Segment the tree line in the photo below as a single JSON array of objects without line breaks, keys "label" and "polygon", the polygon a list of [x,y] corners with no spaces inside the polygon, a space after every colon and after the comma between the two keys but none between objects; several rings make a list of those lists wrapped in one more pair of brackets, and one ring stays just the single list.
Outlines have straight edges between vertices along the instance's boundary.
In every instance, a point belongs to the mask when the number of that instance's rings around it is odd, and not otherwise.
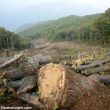
[{"label": "tree line", "polygon": [[92,22],[88,25],[87,26],[85,22],[85,25],[82,25],[82,24],[79,26],[75,28],[74,27],[70,29],[69,27],[67,28],[65,28],[61,30],[62,29],[58,30],[52,30],[53,36],[52,38],[50,34],[49,40],[50,39],[57,40],[75,40],[83,42],[85,42],[93,44],[109,45],[110,45],[110,9],[109,9],[104,12],[106,13],[101,14],[100,17],[93,22]]},{"label": "tree line", "polygon": [[0,28],[0,50],[3,49],[20,49],[27,48],[31,45],[28,43],[18,35],[13,32],[8,31],[5,29],[1,27]]},{"label": "tree line", "polygon": [[94,44],[109,45],[110,45],[110,9],[109,9],[104,12],[106,13],[104,13],[96,20],[90,25],[86,27],[80,28],[78,32],[80,34],[75,38],[81,41],[90,43]]}]

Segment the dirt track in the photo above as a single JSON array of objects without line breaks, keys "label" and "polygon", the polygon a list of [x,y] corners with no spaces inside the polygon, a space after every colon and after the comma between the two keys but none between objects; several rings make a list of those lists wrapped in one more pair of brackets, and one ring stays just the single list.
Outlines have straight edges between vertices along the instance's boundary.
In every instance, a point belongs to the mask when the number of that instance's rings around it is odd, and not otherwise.
[{"label": "dirt track", "polygon": [[96,59],[104,59],[102,58],[107,57],[107,54],[110,50],[108,47],[96,46],[92,46],[85,44],[77,42],[69,41],[62,41],[60,42],[47,43],[49,44],[42,48],[37,49],[39,48],[37,48],[29,49],[28,51],[29,55],[35,55],[41,53],[45,55],[51,55],[51,56],[56,58],[59,57],[57,58],[62,57],[71,57],[73,59],[78,57],[78,55],[82,55],[83,54],[88,55],[86,56],[90,58],[93,57],[95,54]]}]

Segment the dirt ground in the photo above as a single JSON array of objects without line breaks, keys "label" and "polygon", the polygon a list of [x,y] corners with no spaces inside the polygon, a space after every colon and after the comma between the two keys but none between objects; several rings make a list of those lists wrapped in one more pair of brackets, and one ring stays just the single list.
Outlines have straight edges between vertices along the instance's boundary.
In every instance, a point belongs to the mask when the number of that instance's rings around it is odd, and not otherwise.
[{"label": "dirt ground", "polygon": [[90,47],[90,45],[78,42],[68,41],[61,41],[63,42],[59,42],[47,43],[49,44],[42,48],[37,49],[39,48],[33,48],[28,50],[28,55],[32,56],[33,55],[40,54],[53,56],[51,57],[55,60],[57,60],[59,58],[64,58],[62,59],[68,58],[75,59],[79,56],[84,55],[89,59],[92,59],[95,55],[95,59],[104,59],[108,57],[109,57],[108,54],[110,52],[110,48],[109,47],[99,46],[95,46],[91,45]]}]

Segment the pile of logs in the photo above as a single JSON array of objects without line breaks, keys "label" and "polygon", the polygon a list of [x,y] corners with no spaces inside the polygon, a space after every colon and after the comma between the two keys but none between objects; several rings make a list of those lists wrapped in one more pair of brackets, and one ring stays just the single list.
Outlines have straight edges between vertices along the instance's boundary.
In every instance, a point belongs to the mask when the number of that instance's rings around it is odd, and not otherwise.
[{"label": "pile of logs", "polygon": [[4,85],[0,85],[0,89],[4,86],[8,88],[12,97],[20,99],[37,106],[38,110],[110,110],[110,75],[103,75],[95,74],[93,73],[98,73],[104,71],[109,71],[110,73],[110,59],[108,59],[101,61],[96,61],[88,63],[81,63],[81,65],[73,65],[71,68],[65,65],[52,63],[52,59],[51,56],[37,55],[30,57],[26,58],[28,59],[24,61],[20,60],[24,57],[24,52],[21,52],[0,65],[0,76],[2,76]]},{"label": "pile of logs", "polygon": [[96,61],[92,62],[94,61],[88,62],[87,62],[82,63],[82,65],[74,66],[73,64],[73,68],[79,73],[83,75],[84,75],[88,76],[96,73],[105,72],[110,72],[110,58],[105,60],[100,61]]}]

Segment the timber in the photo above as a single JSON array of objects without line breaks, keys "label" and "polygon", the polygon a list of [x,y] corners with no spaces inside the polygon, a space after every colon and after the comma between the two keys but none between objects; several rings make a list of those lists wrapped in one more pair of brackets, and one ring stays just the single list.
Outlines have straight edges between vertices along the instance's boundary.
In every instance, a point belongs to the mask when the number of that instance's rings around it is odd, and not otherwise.
[{"label": "timber", "polygon": [[75,69],[80,71],[83,70],[90,68],[97,67],[110,62],[110,59],[105,59],[107,60],[99,61],[94,61],[93,63],[86,65],[82,65],[75,68]]},{"label": "timber", "polygon": [[28,65],[22,67],[21,68],[19,67],[10,67],[5,70],[2,70],[0,73],[1,76],[4,76],[4,78],[14,80],[28,76],[31,76],[36,75],[38,70],[36,66],[36,68],[32,66]]},{"label": "timber", "polygon": [[[40,54],[34,56],[28,57],[28,60],[24,62],[24,61],[19,60],[23,55],[22,51],[21,53],[10,59],[4,63],[0,65],[0,76],[2,76],[7,79],[7,86],[10,87],[15,90],[16,94],[14,97],[18,98],[32,104],[36,106],[41,110],[52,110],[54,109],[65,110],[109,110],[110,108],[110,88],[107,86],[110,85],[110,75],[98,75],[93,73],[98,73],[104,71],[109,71],[110,73],[110,59],[108,59],[101,61],[93,61],[86,63],[85,60],[81,60],[81,63],[75,63],[75,69],[81,72],[81,74],[77,73],[72,66],[73,62],[64,61],[63,65],[50,63],[55,61],[51,59],[51,56],[45,56]],[[18,67],[12,65],[10,65],[17,61]],[[38,95],[34,95],[31,93],[38,93]],[[90,76],[88,77],[85,76]],[[38,85],[38,90],[37,88]]]},{"label": "timber", "polygon": [[6,70],[5,71],[4,77],[8,79],[12,79],[12,80],[17,78],[21,78],[25,76],[25,75],[20,68],[16,67],[11,67]]},{"label": "timber", "polygon": [[28,91],[29,90],[30,90],[36,86],[36,76],[28,76],[21,79],[22,80],[12,81],[8,82],[8,86],[12,87],[10,88],[18,89],[17,92],[17,94],[20,94]]},{"label": "timber", "polygon": [[8,66],[13,63],[19,59],[23,56],[23,52],[20,53],[16,55],[12,58],[4,63],[0,65],[0,70]]},{"label": "timber", "polygon": [[34,56],[28,58],[28,64],[29,64],[33,65],[32,64],[40,66],[38,65],[42,64],[46,64],[52,62],[52,60],[51,56],[47,55],[43,56],[45,55],[39,54],[38,55],[34,55]]},{"label": "timber", "polygon": [[50,63],[52,64],[48,64],[40,69],[39,72],[38,83],[39,95],[39,99],[42,104],[45,105],[45,106],[47,110],[51,110],[55,107],[57,107],[61,110],[65,109],[66,110],[81,110],[79,109],[86,110],[109,110],[110,108],[110,103],[106,103],[109,102],[110,102],[110,89],[109,89],[102,84],[104,83],[100,83],[100,80],[98,76],[86,77],[76,73],[68,69],[61,65]]},{"label": "timber", "polygon": [[110,72],[110,64],[104,64],[106,65],[101,65],[101,66],[87,69],[81,71],[81,73],[87,76],[88,76],[95,73],[104,72]]}]

